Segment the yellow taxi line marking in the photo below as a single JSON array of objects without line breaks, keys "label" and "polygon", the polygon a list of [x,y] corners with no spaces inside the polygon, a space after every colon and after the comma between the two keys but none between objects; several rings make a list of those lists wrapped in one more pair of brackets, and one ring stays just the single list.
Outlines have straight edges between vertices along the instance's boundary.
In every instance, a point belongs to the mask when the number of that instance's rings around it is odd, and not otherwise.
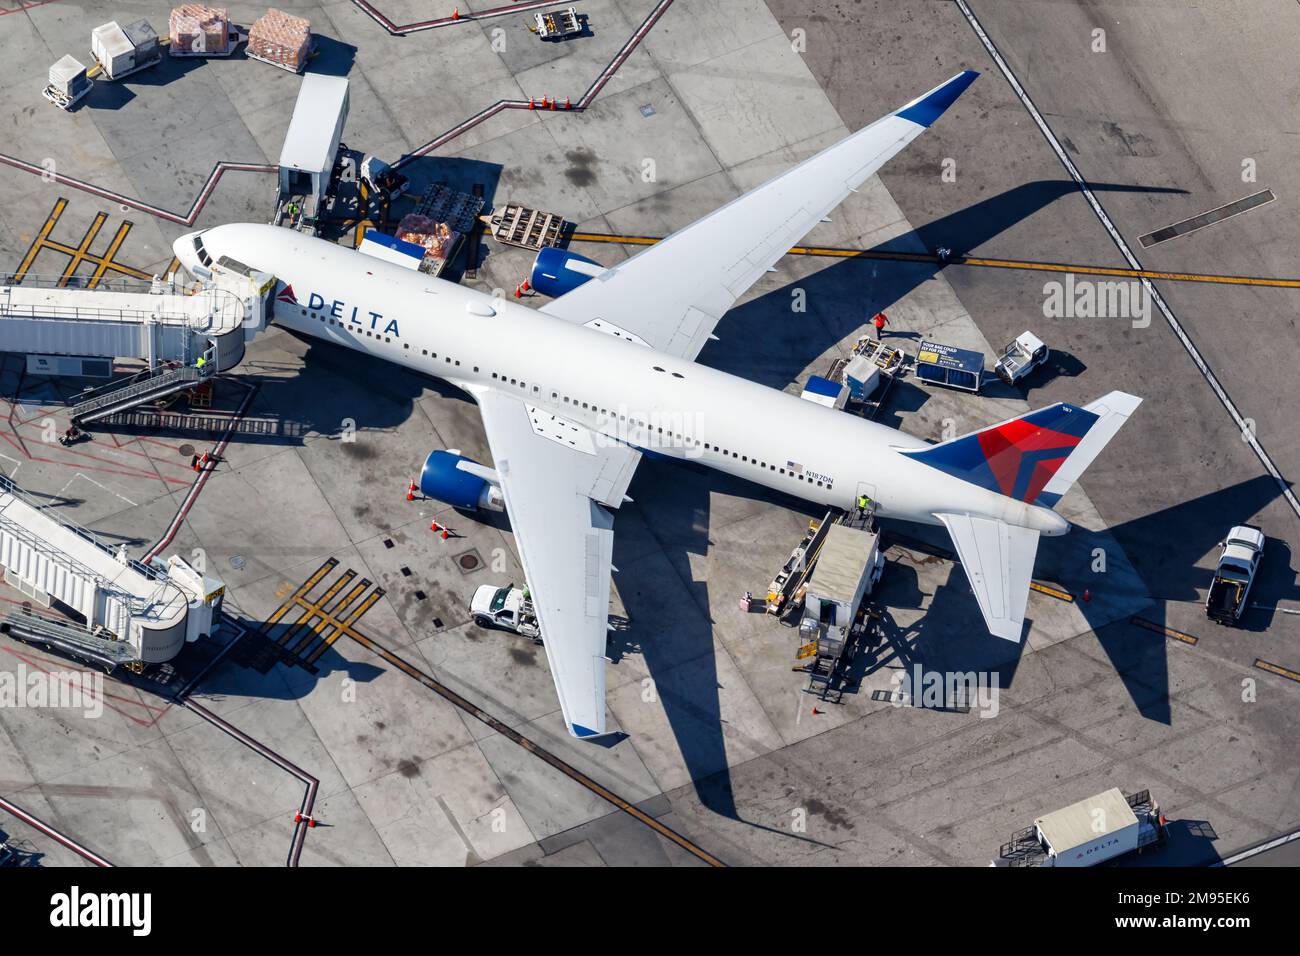
[{"label": "yellow taxi line marking", "polygon": [[[878,260],[981,267],[1013,270],[1042,271],[1127,278],[1284,288],[1300,288],[1300,279],[1143,270],[1036,261],[955,256],[945,261],[932,254],[850,249],[831,247],[797,246],[788,251],[794,255],[837,258],[861,258]],[[661,240],[657,237],[635,236],[579,232],[572,235],[570,241],[638,245],[652,245]]]},{"label": "yellow taxi line marking", "polygon": [[1191,645],[1195,645],[1199,642],[1196,637],[1166,626],[1135,616],[1130,619],[1133,624]]},{"label": "yellow taxi line marking", "polygon": [[1283,667],[1261,659],[1256,659],[1253,665],[1257,668],[1277,675],[1293,681],[1300,682],[1300,673]]},{"label": "yellow taxi line marking", "polygon": [[1031,581],[1030,588],[1035,591],[1055,598],[1064,602],[1073,603],[1074,599],[1073,595],[1065,591],[1035,581]]}]

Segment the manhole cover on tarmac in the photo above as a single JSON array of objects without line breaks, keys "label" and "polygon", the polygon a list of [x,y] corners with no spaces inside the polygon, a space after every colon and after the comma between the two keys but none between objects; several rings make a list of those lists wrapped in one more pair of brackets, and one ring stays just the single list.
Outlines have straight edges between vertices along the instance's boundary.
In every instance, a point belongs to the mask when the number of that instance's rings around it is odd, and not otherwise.
[{"label": "manhole cover on tarmac", "polygon": [[463,573],[468,573],[479,569],[482,565],[482,560],[476,551],[469,551],[457,556],[455,560],[457,564]]},{"label": "manhole cover on tarmac", "polygon": [[245,566],[246,562],[244,557],[240,555],[232,555],[229,560],[230,565],[236,570],[242,570]]},{"label": "manhole cover on tarmac", "polygon": [[193,446],[189,444],[182,444],[178,449],[178,453],[183,457],[191,457],[195,454],[195,450]]}]

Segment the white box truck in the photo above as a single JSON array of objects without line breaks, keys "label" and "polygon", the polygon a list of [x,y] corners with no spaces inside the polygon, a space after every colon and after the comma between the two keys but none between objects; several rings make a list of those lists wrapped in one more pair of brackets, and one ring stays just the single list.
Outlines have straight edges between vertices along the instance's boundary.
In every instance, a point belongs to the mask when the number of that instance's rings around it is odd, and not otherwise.
[{"label": "white box truck", "polygon": [[996,867],[1036,866],[1051,867],[1087,867],[1104,863],[1155,844],[1163,845],[1166,839],[1164,818],[1147,790],[1126,796],[1116,787],[1041,817],[1033,825],[1015,834],[1010,842],[1002,846],[998,858],[991,864]]}]

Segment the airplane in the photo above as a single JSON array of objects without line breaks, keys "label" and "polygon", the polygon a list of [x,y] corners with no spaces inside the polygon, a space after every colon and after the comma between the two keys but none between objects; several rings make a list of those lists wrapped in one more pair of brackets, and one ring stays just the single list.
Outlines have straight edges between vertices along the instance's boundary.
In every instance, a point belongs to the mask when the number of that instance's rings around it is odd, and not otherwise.
[{"label": "airplane", "polygon": [[381,358],[453,383],[478,403],[494,465],[476,463],[454,450],[436,449],[424,461],[419,487],[426,496],[462,510],[508,511],[566,727],[580,740],[606,736],[605,667],[614,518],[643,453],[695,462],[823,506],[850,510],[866,495],[878,517],[946,526],[991,634],[1019,643],[1039,537],[1065,534],[1070,524],[1052,509],[1141,402],[1115,391],[1085,406],[1061,403],[937,444],[696,363],[719,320],[761,275],[885,163],[934,123],[978,75],[967,70],[615,267],[590,269],[583,283],[536,309],[429,276],[284,227],[229,223],[181,236],[173,248],[191,274],[212,275],[208,266],[225,261],[275,275],[272,320],[285,329]]}]

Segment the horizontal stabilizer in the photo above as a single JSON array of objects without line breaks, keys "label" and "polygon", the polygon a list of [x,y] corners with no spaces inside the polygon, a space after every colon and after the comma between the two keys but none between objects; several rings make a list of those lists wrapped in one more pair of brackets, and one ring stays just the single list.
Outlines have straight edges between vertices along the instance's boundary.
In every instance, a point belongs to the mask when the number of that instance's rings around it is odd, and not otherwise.
[{"label": "horizontal stabilizer", "polygon": [[962,514],[937,514],[949,532],[989,630],[995,636],[1018,643],[1021,639],[1028,596],[1039,536],[1036,530],[1016,526],[994,519]]}]

